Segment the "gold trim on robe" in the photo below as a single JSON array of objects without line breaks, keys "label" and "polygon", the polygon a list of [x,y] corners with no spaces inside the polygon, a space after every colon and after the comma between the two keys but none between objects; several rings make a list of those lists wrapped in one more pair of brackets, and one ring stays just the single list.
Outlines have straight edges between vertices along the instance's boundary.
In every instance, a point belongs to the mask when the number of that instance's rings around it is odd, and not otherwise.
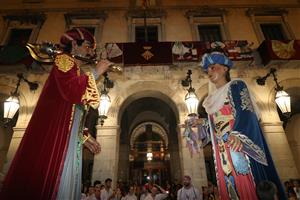
[{"label": "gold trim on robe", "polygon": [[86,74],[88,77],[88,84],[86,88],[85,92],[81,99],[84,104],[87,105],[91,106],[92,108],[97,109],[99,107],[100,99],[99,93],[97,87],[94,77],[91,72],[86,72]]},{"label": "gold trim on robe", "polygon": [[55,62],[55,64],[58,68],[59,70],[63,72],[67,72],[74,66],[75,62],[73,58],[65,54],[61,54],[63,55],[57,55],[54,62]]}]

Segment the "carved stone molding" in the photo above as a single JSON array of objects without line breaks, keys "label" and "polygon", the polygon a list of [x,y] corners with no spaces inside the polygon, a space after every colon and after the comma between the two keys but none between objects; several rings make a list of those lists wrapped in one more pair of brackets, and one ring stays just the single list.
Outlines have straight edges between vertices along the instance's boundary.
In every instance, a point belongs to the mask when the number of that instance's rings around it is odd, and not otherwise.
[{"label": "carved stone molding", "polygon": [[[134,8],[139,7],[137,5],[137,1],[143,1],[141,0],[130,0],[129,4],[130,2],[130,8]],[[163,5],[162,4],[162,0],[155,0],[155,5],[153,6],[152,7],[156,6],[155,7]]]},{"label": "carved stone molding", "polygon": [[[146,12],[147,18],[162,18],[167,16],[167,12],[165,10],[159,9],[147,9]],[[126,14],[126,17],[129,18],[143,18],[145,14],[144,10],[142,9],[133,9],[129,10]]]},{"label": "carved stone molding", "polygon": [[31,14],[25,13],[15,13],[17,14],[12,14],[3,16],[4,20],[9,22],[14,21],[16,21],[20,23],[21,24],[29,24],[38,25],[42,25],[46,19],[46,15],[42,13],[29,13]]},{"label": "carved stone molding", "polygon": [[278,8],[249,8],[246,12],[247,15],[250,16],[280,16],[287,14],[288,14],[288,11],[284,9]]},{"label": "carved stone molding", "polygon": [[206,7],[202,7],[204,8],[199,8],[186,11],[185,15],[187,18],[194,17],[209,17],[222,16],[226,14],[228,12],[225,9],[221,8],[216,8]]},{"label": "carved stone molding", "polygon": [[64,15],[67,25],[73,24],[73,21],[76,20],[80,20],[84,19],[87,20],[91,20],[95,19],[102,20],[104,21],[107,17],[107,14],[103,11],[88,11],[90,12],[84,11],[85,12],[80,11],[82,12],[75,12],[67,13]]}]

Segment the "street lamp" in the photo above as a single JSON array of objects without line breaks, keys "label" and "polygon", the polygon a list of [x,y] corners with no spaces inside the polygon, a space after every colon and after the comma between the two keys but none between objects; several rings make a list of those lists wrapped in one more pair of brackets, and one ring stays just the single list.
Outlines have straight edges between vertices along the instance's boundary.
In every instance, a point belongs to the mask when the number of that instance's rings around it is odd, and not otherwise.
[{"label": "street lamp", "polygon": [[256,80],[259,85],[265,85],[265,82],[267,78],[271,75],[273,75],[273,78],[276,84],[276,86],[275,91],[276,89],[275,101],[278,106],[283,114],[288,117],[290,116],[291,110],[291,102],[289,94],[284,91],[282,86],[281,86],[278,84],[276,74],[275,75],[276,70],[275,68],[271,68],[269,73],[265,76],[264,77],[260,77]]},{"label": "street lamp", "polygon": [[192,86],[192,81],[191,77],[192,71],[190,70],[188,70],[187,74],[186,79],[182,80],[181,83],[183,87],[190,87],[186,90],[189,92],[185,95],[185,102],[188,109],[188,116],[197,116],[198,110],[198,108],[199,100],[195,92],[195,90]]},{"label": "street lamp", "polygon": [[108,73],[104,73],[104,77],[103,88],[101,91],[100,96],[100,105],[98,109],[99,113],[99,117],[101,126],[103,126],[105,118],[106,120],[107,118],[107,114],[111,104],[111,100],[108,94],[108,89],[109,89],[113,88],[114,84],[113,81],[110,80],[108,76]]},{"label": "street lamp", "polygon": [[19,95],[18,91],[20,84],[21,80],[24,80],[28,85],[31,91],[33,91],[37,89],[38,87],[38,83],[31,82],[24,78],[23,74],[19,73],[21,74],[17,74],[18,80],[16,88],[11,94],[11,95],[4,103],[4,116],[5,123],[7,123],[12,120],[12,119],[18,110],[20,106],[19,103]]}]

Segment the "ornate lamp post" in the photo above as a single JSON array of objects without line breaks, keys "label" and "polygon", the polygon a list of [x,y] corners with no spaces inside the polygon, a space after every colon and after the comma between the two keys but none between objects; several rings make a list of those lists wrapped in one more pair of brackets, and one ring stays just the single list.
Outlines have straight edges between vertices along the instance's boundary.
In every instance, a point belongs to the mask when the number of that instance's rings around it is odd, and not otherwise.
[{"label": "ornate lamp post", "polygon": [[196,94],[195,95],[195,90],[192,86],[192,81],[191,77],[192,71],[190,70],[188,70],[186,79],[182,80],[181,83],[183,87],[190,87],[186,90],[189,92],[185,95],[185,102],[188,109],[188,116],[196,116],[198,111],[198,108],[199,100]]},{"label": "ornate lamp post", "polygon": [[18,91],[20,84],[20,83],[22,80],[26,82],[28,85],[31,91],[33,91],[37,89],[38,87],[38,83],[31,82],[24,78],[23,74],[19,73],[21,74],[17,74],[18,80],[16,88],[11,94],[11,95],[4,103],[4,115],[3,117],[5,121],[5,123],[8,123],[14,116],[18,110],[20,106],[19,103],[19,95]]},{"label": "ornate lamp post", "polygon": [[276,84],[276,86],[275,91],[276,89],[275,101],[278,106],[283,114],[288,117],[290,116],[291,110],[291,102],[289,94],[284,91],[282,86],[281,86],[278,84],[276,74],[275,75],[276,70],[275,68],[271,68],[269,73],[263,77],[260,77],[256,80],[259,85],[265,85],[265,82],[267,78],[271,75],[272,75],[274,80]]},{"label": "ornate lamp post", "polygon": [[111,102],[110,98],[108,94],[108,90],[112,88],[113,88],[114,84],[113,81],[112,81],[108,78],[108,74],[106,72],[104,75],[103,89],[101,90],[100,99],[100,105],[98,109],[99,113],[99,117],[101,126],[103,126],[105,118],[106,120],[107,118],[107,114],[111,104]]}]

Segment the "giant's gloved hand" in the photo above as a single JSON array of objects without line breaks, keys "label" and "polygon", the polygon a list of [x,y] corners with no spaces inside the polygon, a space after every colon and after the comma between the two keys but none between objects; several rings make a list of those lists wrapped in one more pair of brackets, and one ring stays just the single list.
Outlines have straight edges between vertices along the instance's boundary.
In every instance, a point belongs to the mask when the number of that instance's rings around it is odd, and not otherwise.
[{"label": "giant's gloved hand", "polygon": [[89,134],[87,129],[85,129],[84,132],[84,136],[83,145],[89,149],[92,153],[96,154],[100,153],[101,149],[101,147],[99,143]]}]

